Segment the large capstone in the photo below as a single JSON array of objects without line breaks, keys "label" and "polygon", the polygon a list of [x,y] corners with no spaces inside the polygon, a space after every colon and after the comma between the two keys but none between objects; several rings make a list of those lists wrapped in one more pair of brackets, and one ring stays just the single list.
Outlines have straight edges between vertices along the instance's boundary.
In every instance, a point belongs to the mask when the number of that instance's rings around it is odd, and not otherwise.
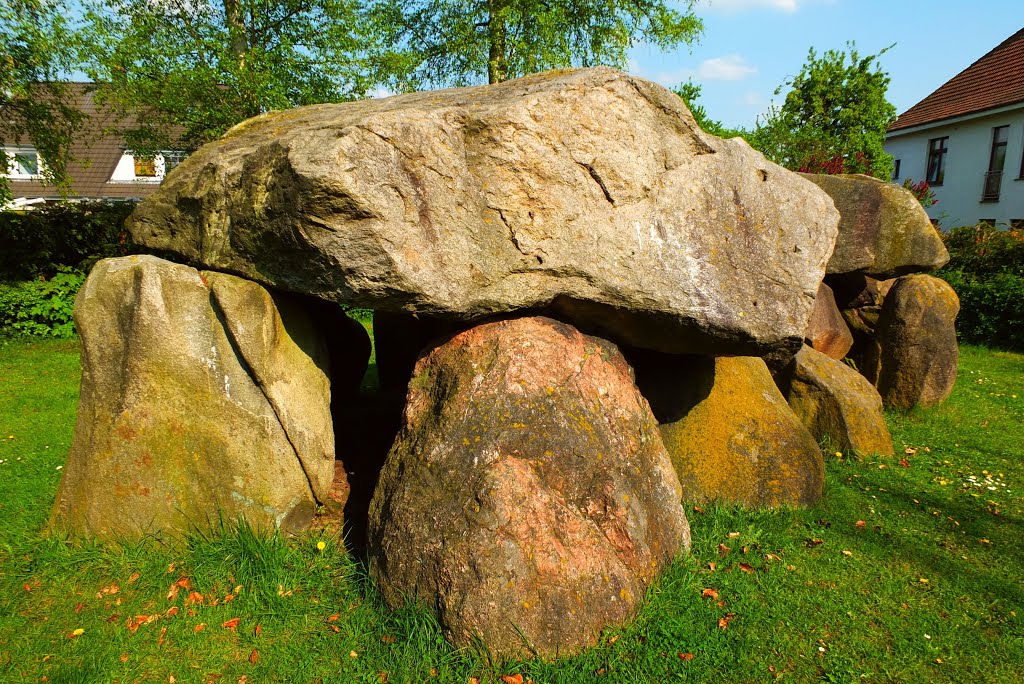
[{"label": "large capstone", "polygon": [[145,255],[100,261],[86,280],[76,300],[75,321],[82,340],[82,386],[75,434],[53,511],[52,526],[81,535],[125,539],[158,532],[178,533],[230,524],[242,518],[258,529],[298,530],[307,524],[332,485],[334,452],[326,349],[308,317],[285,296],[273,296],[257,284],[227,275],[200,271]]},{"label": "large capstone", "polygon": [[369,513],[370,572],[391,607],[414,598],[434,608],[450,640],[462,646],[480,641],[499,655],[568,654],[594,644],[602,629],[631,619],[649,584],[672,558],[689,547],[689,529],[680,500],[680,488],[647,403],[635,387],[628,364],[614,345],[547,318],[534,317],[491,323],[464,331],[421,356],[410,384],[403,427],[386,461]]},{"label": "large capstone", "polygon": [[880,279],[892,278],[909,273],[939,268],[947,263],[949,256],[940,236],[916,197],[906,188],[865,175],[832,175],[804,174],[807,178],[827,192],[841,215],[834,253],[828,263],[828,274],[862,273]]},{"label": "large capstone", "polygon": [[185,160],[137,210],[130,224],[134,239],[149,247],[170,250],[212,269],[239,274],[265,284],[355,306],[465,320],[524,309],[552,311],[614,341],[663,351],[760,355],[797,352],[837,234],[838,215],[829,197],[812,183],[766,160],[740,139],[722,140],[701,132],[680,98],[658,85],[606,68],[551,72],[490,86],[427,92],[269,113],[241,124]]}]

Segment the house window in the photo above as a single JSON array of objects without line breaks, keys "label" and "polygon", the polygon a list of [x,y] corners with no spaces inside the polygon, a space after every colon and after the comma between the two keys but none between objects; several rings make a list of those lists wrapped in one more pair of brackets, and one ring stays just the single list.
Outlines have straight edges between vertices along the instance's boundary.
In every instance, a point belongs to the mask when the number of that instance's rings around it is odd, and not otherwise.
[{"label": "house window", "polygon": [[138,178],[154,178],[157,176],[156,161],[155,157],[148,158],[135,156],[133,157],[134,175]]},{"label": "house window", "polygon": [[1010,228],[1013,230],[1024,230],[1024,219],[1019,218],[1015,219],[1010,219]]},{"label": "house window", "polygon": [[942,186],[944,177],[945,157],[948,150],[947,144],[948,140],[948,136],[929,140],[929,146],[926,179],[930,186]]},{"label": "house window", "polygon": [[3,148],[6,164],[6,177],[13,179],[39,179],[42,174],[42,163],[35,148],[23,146],[10,146]]},{"label": "house window", "polygon": [[1001,179],[1005,163],[1007,148],[1009,125],[993,127],[992,141],[989,166],[984,178],[982,201],[998,201],[1000,194]]},{"label": "house window", "polygon": [[179,151],[163,151],[151,157],[135,156],[132,151],[125,150],[110,177],[109,182],[116,183],[160,183],[167,173],[176,166],[186,157],[187,153]]},{"label": "house window", "polygon": [[188,156],[186,152],[180,151],[164,151],[161,156],[162,156],[164,161],[165,175],[175,168],[177,166]]},{"label": "house window", "polygon": [[901,171],[901,159],[894,159],[894,167],[892,176],[892,180],[894,181],[899,179]]}]

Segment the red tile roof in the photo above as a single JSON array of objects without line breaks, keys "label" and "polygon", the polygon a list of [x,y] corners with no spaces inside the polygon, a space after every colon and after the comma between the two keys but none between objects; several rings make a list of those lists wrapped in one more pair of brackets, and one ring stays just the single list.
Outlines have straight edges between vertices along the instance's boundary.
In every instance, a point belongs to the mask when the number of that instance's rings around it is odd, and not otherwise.
[{"label": "red tile roof", "polygon": [[897,118],[896,122],[889,127],[889,131],[894,131],[1016,103],[1024,101],[1024,27]]},{"label": "red tile roof", "polygon": [[[153,193],[160,184],[151,182],[108,182],[125,148],[122,138],[111,131],[116,126],[132,126],[134,121],[117,119],[94,102],[95,90],[101,86],[89,83],[67,83],[73,96],[73,105],[88,116],[77,133],[70,152],[76,161],[70,164],[68,170],[71,181],[71,197],[87,198],[138,199]],[[61,193],[55,188],[37,181],[9,179],[11,194],[16,197],[59,199]],[[0,142],[14,142],[4,139],[2,126],[0,122]]]}]

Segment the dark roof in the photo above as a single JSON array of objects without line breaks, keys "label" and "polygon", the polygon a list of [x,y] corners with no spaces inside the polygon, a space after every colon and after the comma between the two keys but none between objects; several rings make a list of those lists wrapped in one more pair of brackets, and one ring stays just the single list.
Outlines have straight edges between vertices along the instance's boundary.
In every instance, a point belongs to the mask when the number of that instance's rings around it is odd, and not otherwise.
[{"label": "dark roof", "polygon": [[1024,27],[897,118],[896,122],[889,127],[889,132],[1012,104],[1024,102]]},{"label": "dark roof", "polygon": [[[75,160],[67,169],[71,180],[70,197],[127,199],[145,197],[154,192],[160,184],[153,182],[108,182],[125,149],[122,137],[112,130],[116,126],[131,126],[134,122],[124,119],[120,120],[96,103],[94,95],[97,89],[104,87],[89,83],[68,83],[74,106],[87,116],[78,132],[70,152]],[[60,193],[55,187],[30,180],[8,179],[13,197],[29,197],[60,198]],[[13,143],[13,140],[4,140],[0,131],[0,142]]]}]

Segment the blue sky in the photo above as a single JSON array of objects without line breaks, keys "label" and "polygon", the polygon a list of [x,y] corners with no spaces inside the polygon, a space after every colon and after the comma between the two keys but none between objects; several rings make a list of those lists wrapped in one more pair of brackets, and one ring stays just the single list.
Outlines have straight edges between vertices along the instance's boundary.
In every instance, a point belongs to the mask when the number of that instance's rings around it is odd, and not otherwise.
[{"label": "blue sky", "polygon": [[1024,26],[1024,0],[698,0],[693,10],[704,20],[705,30],[698,44],[668,53],[644,45],[630,51],[630,72],[670,87],[690,78],[704,87],[700,102],[711,116],[729,126],[753,127],[756,117],[785,96],[774,96],[775,88],[800,70],[812,45],[820,54],[829,49],[843,49],[851,39],[863,56],[896,43],[879,61],[891,78],[888,97],[900,114]]}]

